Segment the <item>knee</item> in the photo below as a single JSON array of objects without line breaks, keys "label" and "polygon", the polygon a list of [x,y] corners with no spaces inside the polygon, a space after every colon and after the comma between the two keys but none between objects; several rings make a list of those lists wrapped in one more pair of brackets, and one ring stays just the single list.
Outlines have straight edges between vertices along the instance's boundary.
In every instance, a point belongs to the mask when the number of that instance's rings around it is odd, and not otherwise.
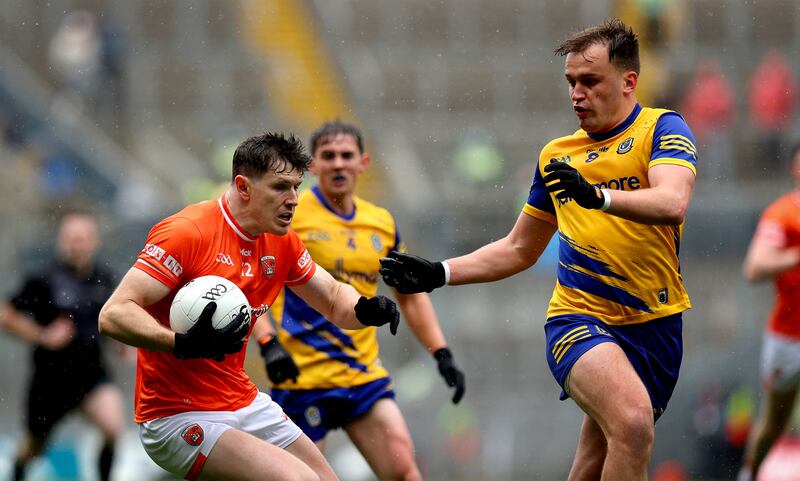
[{"label": "knee", "polygon": [[649,453],[654,443],[654,422],[652,412],[649,406],[629,410],[619,419],[617,424],[609,442],[624,446],[629,451],[640,453]]},{"label": "knee", "polygon": [[413,446],[410,440],[401,438],[390,439],[388,444],[390,447],[388,469],[384,476],[381,476],[381,481],[421,481],[421,475],[414,459]]}]

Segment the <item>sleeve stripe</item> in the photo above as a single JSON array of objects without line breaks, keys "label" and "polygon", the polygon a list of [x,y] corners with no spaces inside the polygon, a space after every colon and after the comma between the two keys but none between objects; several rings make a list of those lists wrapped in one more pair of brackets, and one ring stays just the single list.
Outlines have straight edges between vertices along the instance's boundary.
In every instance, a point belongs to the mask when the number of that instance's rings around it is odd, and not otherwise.
[{"label": "sleeve stripe", "polygon": [[308,268],[303,274],[296,278],[291,280],[287,280],[284,282],[288,285],[300,283],[302,281],[312,272],[315,272],[315,263],[311,262]]},{"label": "sleeve stripe", "polygon": [[694,152],[686,148],[680,146],[674,145],[667,145],[663,143],[658,147],[662,150],[678,150],[683,151],[691,155],[693,156],[691,157],[696,157],[696,152]]},{"label": "sleeve stripe", "polygon": [[684,147],[690,150],[696,154],[696,149],[694,145],[690,142],[686,142],[681,140],[676,139],[668,140],[663,140],[662,138],[661,146],[670,145],[675,145]]},{"label": "sleeve stripe", "polygon": [[688,143],[693,145],[693,142],[688,138],[682,135],[676,134],[668,134],[670,135],[665,135],[660,138],[663,140],[668,140],[673,139],[682,140]]},{"label": "sleeve stripe", "polygon": [[156,267],[142,259],[138,259],[134,264],[135,267],[151,276],[172,290],[177,284],[177,279],[164,273]]},{"label": "sleeve stripe", "polygon": [[648,168],[658,165],[676,165],[685,167],[689,168],[696,176],[696,167],[690,162],[682,159],[664,158],[660,158],[654,160],[649,163]]},{"label": "sleeve stripe", "polygon": [[526,214],[530,216],[557,226],[558,225],[557,221],[556,216],[547,212],[530,205],[526,203],[522,210]]}]

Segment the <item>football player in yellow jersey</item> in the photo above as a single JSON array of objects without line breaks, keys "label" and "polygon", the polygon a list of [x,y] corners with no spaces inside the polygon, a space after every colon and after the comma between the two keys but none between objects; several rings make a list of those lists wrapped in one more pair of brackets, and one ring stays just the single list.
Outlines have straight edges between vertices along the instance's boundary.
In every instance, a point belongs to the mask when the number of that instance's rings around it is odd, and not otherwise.
[{"label": "football player in yellow jersey", "polygon": [[393,253],[381,260],[384,282],[402,292],[428,292],[440,286],[493,281],[516,274],[534,264],[556,231],[560,243],[557,279],[545,322],[548,365],[563,390],[562,399],[572,397],[585,414],[577,448],[568,480],[645,481],[654,438],[654,423],[666,406],[676,382],[682,356],[681,313],[691,306],[681,281],[678,258],[682,226],[695,180],[696,150],[692,133],[678,113],[639,106],[635,94],[639,72],[638,38],[631,28],[615,18],[575,34],[554,51],[564,57],[571,104],[581,127],[575,134],[553,140],[541,150],[528,200],[509,235],[464,256],[437,263],[405,254]]},{"label": "football player in yellow jersey", "polygon": [[[270,395],[324,452],[326,432],[342,427],[370,465],[379,479],[412,481],[422,479],[414,458],[412,441],[406,423],[394,400],[394,393],[389,375],[378,357],[378,344],[375,330],[350,331],[337,328],[288,289],[270,310],[277,327],[277,336],[266,323],[258,323],[253,335],[261,343],[268,376],[274,385]],[[351,284],[361,293],[377,293],[381,258],[393,251],[403,250],[393,217],[388,211],[354,195],[357,179],[369,165],[370,158],[364,150],[362,133],[355,126],[337,120],[323,124],[311,137],[310,146],[312,157],[311,172],[318,177],[318,184],[301,194],[292,222],[292,227],[305,244],[315,262],[326,269],[338,280]],[[456,366],[441,330],[428,294],[397,294],[398,304],[414,335],[437,361],[439,371],[449,386],[455,388],[453,402],[458,403],[464,393],[464,375]]]}]

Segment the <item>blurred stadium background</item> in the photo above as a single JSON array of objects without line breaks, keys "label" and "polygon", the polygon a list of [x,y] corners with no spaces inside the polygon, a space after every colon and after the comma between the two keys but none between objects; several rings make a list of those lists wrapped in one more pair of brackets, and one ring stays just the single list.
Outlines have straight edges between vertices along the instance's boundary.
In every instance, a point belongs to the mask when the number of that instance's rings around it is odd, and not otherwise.
[{"label": "blurred stadium background", "polygon": [[[293,131],[304,139],[320,121],[340,117],[363,125],[374,164],[360,194],[392,209],[412,252],[435,258],[460,254],[507,233],[527,196],[534,158],[547,140],[576,129],[563,78],[563,60],[551,54],[556,43],[578,29],[616,14],[639,30],[642,41],[641,103],[680,109],[697,133],[700,155],[696,193],[685,227],[681,265],[695,307],[685,315],[685,364],[671,406],[658,425],[652,479],[732,479],[758,396],[758,360],[761,326],[773,299],[769,285],[748,285],[740,276],[740,264],[761,209],[792,186],[786,170],[786,152],[800,136],[795,103],[800,45],[800,5],[792,0],[174,0],[4,0],[0,2],[0,188],[5,199],[0,205],[0,294],[9,295],[24,274],[50,260],[54,218],[65,205],[91,204],[101,215],[105,237],[104,260],[120,276],[130,266],[152,223],[189,202],[211,197],[228,178],[232,149],[248,135],[265,130]],[[555,253],[548,251],[533,270],[497,284],[437,291],[433,297],[454,352],[467,374],[467,398],[453,407],[431,360],[407,332],[382,342],[383,357],[396,382],[399,403],[407,417],[426,478],[484,480],[565,479],[582,417],[576,405],[557,401],[558,389],[546,367],[542,324],[553,281]],[[6,475],[20,433],[29,348],[6,336],[0,336],[0,478]],[[59,430],[45,459],[31,471],[31,479],[93,479],[95,434],[74,417]],[[161,475],[140,448],[132,421],[116,470],[116,480],[160,479]],[[371,479],[340,435],[327,453],[342,479]],[[114,372],[132,409],[133,365],[114,359]],[[268,387],[259,358],[249,358],[251,376],[264,388]],[[775,460],[775,473],[795,474],[800,473]]]}]

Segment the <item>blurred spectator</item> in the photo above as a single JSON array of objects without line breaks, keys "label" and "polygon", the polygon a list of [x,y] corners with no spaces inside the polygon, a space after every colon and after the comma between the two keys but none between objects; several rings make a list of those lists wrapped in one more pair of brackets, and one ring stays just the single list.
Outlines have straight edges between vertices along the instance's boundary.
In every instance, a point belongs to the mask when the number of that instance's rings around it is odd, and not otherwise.
[{"label": "blurred spectator", "polygon": [[685,95],[680,109],[689,125],[696,136],[701,150],[703,151],[711,178],[717,180],[729,171],[732,153],[730,142],[730,129],[735,119],[734,95],[731,87],[721,68],[717,62],[709,60],[699,64],[689,87]]},{"label": "blurred spectator", "polygon": [[123,402],[120,390],[110,383],[103,358],[97,323],[100,309],[110,294],[113,284],[112,276],[98,265],[96,256],[101,244],[96,217],[86,211],[69,211],[59,222],[56,240],[56,258],[44,271],[28,277],[18,291],[0,309],[0,325],[11,334],[31,345],[33,370],[28,389],[26,419],[26,429],[19,445],[13,468],[13,481],[22,481],[27,466],[31,460],[42,453],[55,425],[70,412],[79,408],[102,433],[103,441],[97,462],[100,481],[109,481],[116,443],[124,427]]},{"label": "blurred spectator", "polygon": [[784,56],[775,50],[765,53],[758,67],[750,80],[748,97],[750,118],[752,123],[759,133],[759,150],[760,158],[765,159],[776,165],[783,156],[781,151],[784,135],[792,123],[795,110],[796,88],[796,80]]},{"label": "blurred spectator", "polygon": [[111,119],[120,103],[121,93],[120,83],[122,76],[122,61],[119,37],[115,31],[100,23],[93,13],[83,10],[77,10],[66,14],[51,39],[48,52],[49,61],[58,76],[57,80],[64,94],[81,107],[88,103],[105,122]]}]

